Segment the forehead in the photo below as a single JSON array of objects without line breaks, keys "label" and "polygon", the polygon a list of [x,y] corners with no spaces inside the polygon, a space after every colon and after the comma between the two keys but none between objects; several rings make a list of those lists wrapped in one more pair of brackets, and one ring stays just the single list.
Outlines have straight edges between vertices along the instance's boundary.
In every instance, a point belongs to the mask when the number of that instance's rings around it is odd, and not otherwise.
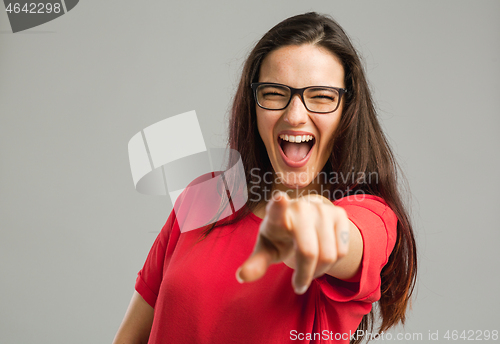
[{"label": "forehead", "polygon": [[344,87],[344,71],[341,63],[338,57],[325,48],[309,44],[305,44],[298,46],[285,46],[271,52],[264,59],[261,65],[259,75],[259,82],[272,82],[284,84],[293,87],[300,88],[308,86],[323,86]]}]

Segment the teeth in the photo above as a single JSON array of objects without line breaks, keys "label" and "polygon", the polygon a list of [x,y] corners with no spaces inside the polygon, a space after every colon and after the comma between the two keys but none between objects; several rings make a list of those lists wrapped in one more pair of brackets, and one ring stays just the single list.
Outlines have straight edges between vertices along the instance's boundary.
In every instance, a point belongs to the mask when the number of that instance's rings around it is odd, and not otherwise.
[{"label": "teeth", "polygon": [[284,134],[280,135],[279,137],[282,139],[286,141],[298,143],[305,142],[307,142],[313,139],[313,136],[311,135],[300,135],[296,136]]}]

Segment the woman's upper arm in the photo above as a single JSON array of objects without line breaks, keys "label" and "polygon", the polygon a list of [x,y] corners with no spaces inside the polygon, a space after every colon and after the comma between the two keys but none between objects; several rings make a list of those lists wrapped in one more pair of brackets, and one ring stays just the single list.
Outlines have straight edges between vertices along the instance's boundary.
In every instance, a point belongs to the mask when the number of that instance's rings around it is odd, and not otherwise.
[{"label": "woman's upper arm", "polygon": [[148,341],[152,325],[154,314],[154,310],[142,297],[136,290],[133,295],[123,320],[114,339],[113,344],[146,344]]}]

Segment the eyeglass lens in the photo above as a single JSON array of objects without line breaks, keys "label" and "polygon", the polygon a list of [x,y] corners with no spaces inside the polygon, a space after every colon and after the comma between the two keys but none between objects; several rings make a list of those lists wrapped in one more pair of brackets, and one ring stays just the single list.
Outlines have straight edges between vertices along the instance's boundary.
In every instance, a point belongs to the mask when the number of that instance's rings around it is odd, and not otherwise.
[{"label": "eyeglass lens", "polygon": [[[303,95],[306,107],[309,111],[318,112],[331,112],[336,109],[339,99],[339,94],[337,90],[328,88],[318,87],[312,87],[305,90]],[[257,102],[263,107],[270,110],[280,110],[286,107],[290,99],[291,91],[288,87],[276,85],[260,85],[257,89]]]}]

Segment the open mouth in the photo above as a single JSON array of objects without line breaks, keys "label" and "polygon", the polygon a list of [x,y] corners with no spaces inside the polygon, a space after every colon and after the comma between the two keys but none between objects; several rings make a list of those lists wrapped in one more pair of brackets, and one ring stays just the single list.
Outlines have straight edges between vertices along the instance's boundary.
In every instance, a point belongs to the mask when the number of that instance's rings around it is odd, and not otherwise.
[{"label": "open mouth", "polygon": [[281,134],[278,138],[278,143],[280,147],[286,163],[293,166],[291,167],[300,167],[296,165],[306,161],[309,156],[312,149],[315,143],[315,138],[311,135],[293,135]]}]

